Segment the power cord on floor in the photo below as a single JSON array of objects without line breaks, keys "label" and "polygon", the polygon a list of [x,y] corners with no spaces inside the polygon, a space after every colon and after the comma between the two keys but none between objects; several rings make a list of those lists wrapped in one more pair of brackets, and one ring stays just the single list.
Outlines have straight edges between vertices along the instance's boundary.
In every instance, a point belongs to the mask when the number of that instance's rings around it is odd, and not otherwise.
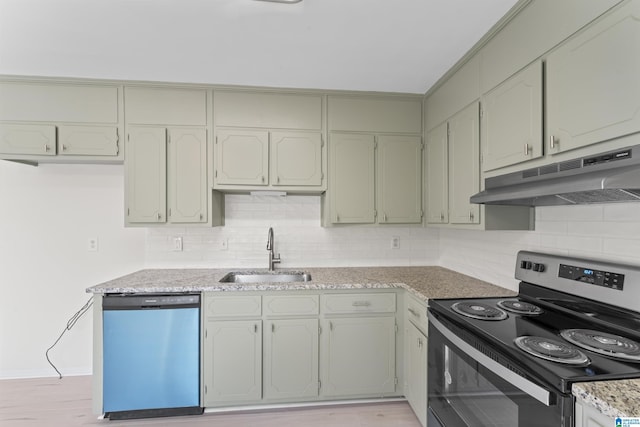
[{"label": "power cord on floor", "polygon": [[48,362],[58,374],[60,380],[63,377],[61,373],[57,368],[52,362],[49,357],[49,351],[53,349],[58,343],[66,332],[72,329],[77,322],[89,309],[93,304],[93,297],[90,297],[88,301],[84,304],[82,308],[73,315],[68,321],[65,328],[53,344],[46,350],[45,355]]}]

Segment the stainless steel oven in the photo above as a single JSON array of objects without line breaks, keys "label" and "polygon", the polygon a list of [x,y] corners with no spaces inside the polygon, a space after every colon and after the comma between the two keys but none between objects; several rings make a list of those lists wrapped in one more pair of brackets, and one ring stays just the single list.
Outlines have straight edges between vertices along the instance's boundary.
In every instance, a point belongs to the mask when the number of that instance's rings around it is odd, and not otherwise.
[{"label": "stainless steel oven", "polygon": [[[574,427],[574,398],[571,393],[571,385],[576,382],[640,377],[640,313],[633,309],[640,299],[640,291],[630,284],[640,278],[640,268],[602,262],[520,251],[515,276],[521,280],[518,297],[433,300],[429,301],[428,427]],[[578,338],[585,338],[588,343],[584,344]]]}]

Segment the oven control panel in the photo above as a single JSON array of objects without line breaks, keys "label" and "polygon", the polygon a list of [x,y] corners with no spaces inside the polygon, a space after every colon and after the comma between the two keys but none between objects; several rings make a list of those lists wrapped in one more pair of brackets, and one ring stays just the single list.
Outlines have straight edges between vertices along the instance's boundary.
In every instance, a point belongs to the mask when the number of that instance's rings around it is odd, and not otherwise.
[{"label": "oven control panel", "polygon": [[588,268],[563,264],[559,265],[558,277],[567,279],[605,287],[617,290],[622,290],[623,288],[625,275],[622,274]]}]

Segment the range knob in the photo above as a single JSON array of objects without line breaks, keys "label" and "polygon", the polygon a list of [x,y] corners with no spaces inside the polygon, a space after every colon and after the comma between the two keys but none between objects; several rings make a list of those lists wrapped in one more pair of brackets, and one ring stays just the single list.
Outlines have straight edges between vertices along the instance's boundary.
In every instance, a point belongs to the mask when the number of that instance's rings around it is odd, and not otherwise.
[{"label": "range knob", "polygon": [[542,272],[546,271],[545,270],[545,265],[540,263],[533,263],[532,267],[533,271]]}]

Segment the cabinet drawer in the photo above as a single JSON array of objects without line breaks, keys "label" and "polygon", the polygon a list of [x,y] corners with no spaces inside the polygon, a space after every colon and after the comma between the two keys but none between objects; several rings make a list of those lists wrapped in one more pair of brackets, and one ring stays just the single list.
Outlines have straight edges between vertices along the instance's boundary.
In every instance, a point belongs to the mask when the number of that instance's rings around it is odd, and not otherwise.
[{"label": "cabinet drawer", "polygon": [[268,316],[283,316],[306,315],[317,315],[319,312],[319,295],[300,295],[298,296],[264,296],[264,314]]},{"label": "cabinet drawer", "polygon": [[231,318],[254,317],[258,317],[262,315],[261,304],[261,296],[209,296],[205,295],[205,305],[204,309],[206,318]]},{"label": "cabinet drawer", "polygon": [[351,293],[349,294],[338,294],[324,295],[322,302],[322,312],[328,314],[336,313],[336,314],[359,313],[394,313],[396,310],[396,293]]},{"label": "cabinet drawer", "polygon": [[427,334],[428,328],[428,321],[426,304],[420,301],[416,298],[411,295],[407,295],[407,317],[410,321],[412,323],[425,334]]}]

